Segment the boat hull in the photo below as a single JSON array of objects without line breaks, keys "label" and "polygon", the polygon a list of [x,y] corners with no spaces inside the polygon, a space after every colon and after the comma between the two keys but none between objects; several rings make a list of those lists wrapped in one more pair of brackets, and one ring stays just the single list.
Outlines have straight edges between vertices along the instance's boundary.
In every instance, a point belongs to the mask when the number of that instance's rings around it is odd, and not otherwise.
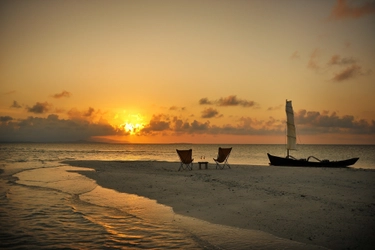
[{"label": "boat hull", "polygon": [[355,164],[359,158],[353,158],[345,160],[337,161],[330,161],[326,160],[322,161],[308,161],[305,159],[298,159],[286,158],[275,156],[272,155],[268,153],[268,157],[270,161],[270,165],[279,166],[288,166],[309,167],[322,167],[339,168],[346,167]]}]

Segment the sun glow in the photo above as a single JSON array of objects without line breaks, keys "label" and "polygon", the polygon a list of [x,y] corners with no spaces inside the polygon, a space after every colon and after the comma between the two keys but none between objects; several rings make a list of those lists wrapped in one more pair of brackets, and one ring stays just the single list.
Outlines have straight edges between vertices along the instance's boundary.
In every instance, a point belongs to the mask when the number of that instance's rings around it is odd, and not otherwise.
[{"label": "sun glow", "polygon": [[139,133],[145,125],[144,122],[144,117],[140,114],[135,114],[129,113],[125,110],[120,113],[116,114],[114,118],[118,127],[121,129],[123,129],[126,133],[130,135],[134,135],[139,134]]},{"label": "sun glow", "polygon": [[129,123],[124,123],[126,124],[122,124],[123,129],[124,127],[125,132],[126,132],[131,135],[135,135],[135,134],[139,133],[139,132],[144,126],[143,124],[135,123],[137,124]]}]

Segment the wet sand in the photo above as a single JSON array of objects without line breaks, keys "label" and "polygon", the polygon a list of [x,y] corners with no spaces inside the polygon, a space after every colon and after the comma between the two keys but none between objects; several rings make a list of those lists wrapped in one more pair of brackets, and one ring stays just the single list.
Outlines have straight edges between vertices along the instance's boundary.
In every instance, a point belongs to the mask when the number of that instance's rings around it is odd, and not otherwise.
[{"label": "wet sand", "polygon": [[214,164],[210,163],[207,169],[198,170],[198,164],[194,164],[193,171],[178,171],[179,163],[149,161],[145,162],[139,161],[66,161],[70,165],[95,169],[97,171],[81,171],[80,173],[96,181],[100,186],[126,193],[138,195],[153,199],[162,204],[172,207],[175,213],[188,216],[216,224],[246,229],[263,231],[282,238],[332,249],[372,249],[375,244],[375,171],[347,168],[341,169],[257,166],[231,165],[232,169],[216,170]]}]

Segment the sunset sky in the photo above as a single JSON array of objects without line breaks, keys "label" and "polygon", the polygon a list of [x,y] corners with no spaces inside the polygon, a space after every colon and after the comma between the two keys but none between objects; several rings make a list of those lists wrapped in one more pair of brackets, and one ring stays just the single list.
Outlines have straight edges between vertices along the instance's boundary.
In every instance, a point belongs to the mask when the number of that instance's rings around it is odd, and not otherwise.
[{"label": "sunset sky", "polygon": [[52,142],[86,140],[113,142],[154,143],[285,143],[285,99],[292,100],[295,114],[298,143],[347,144],[375,144],[375,0],[316,0],[267,0],[239,1],[208,0],[90,1],[21,1],[13,0],[0,2],[0,141],[21,141]]}]

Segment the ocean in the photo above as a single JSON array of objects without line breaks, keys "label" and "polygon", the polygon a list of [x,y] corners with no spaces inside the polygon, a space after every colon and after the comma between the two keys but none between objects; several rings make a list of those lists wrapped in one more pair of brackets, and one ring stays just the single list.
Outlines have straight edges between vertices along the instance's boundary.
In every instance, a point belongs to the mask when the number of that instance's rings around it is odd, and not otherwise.
[{"label": "ocean", "polygon": [[[178,144],[113,144],[91,143],[0,143],[0,249],[7,249],[210,249],[242,249],[254,247],[257,242],[248,243],[246,234],[255,236],[256,232],[217,225],[210,225],[202,221],[193,223],[202,223],[201,228],[214,228],[211,240],[203,239],[198,236],[202,233],[190,230],[180,224],[173,223],[178,217],[171,208],[157,203],[156,201],[130,194],[120,193],[97,185],[94,181],[71,170],[83,169],[66,165],[60,162],[67,160],[109,160],[160,161],[176,162],[176,172],[178,168],[176,149],[193,149],[194,162],[202,160],[213,162],[212,158],[216,157],[218,147],[233,147],[229,162],[234,165],[238,164],[252,166],[268,166],[267,153],[285,156],[285,145],[252,145]],[[361,158],[352,168],[375,169],[375,145],[300,145],[298,151],[292,151],[294,157],[301,158],[313,155],[321,159],[338,160],[355,157]],[[282,247],[282,239],[257,235],[260,246],[272,245],[271,241]],[[219,232],[221,241],[231,246],[226,248],[218,243],[217,239]],[[189,218],[183,218],[189,224]]]}]

